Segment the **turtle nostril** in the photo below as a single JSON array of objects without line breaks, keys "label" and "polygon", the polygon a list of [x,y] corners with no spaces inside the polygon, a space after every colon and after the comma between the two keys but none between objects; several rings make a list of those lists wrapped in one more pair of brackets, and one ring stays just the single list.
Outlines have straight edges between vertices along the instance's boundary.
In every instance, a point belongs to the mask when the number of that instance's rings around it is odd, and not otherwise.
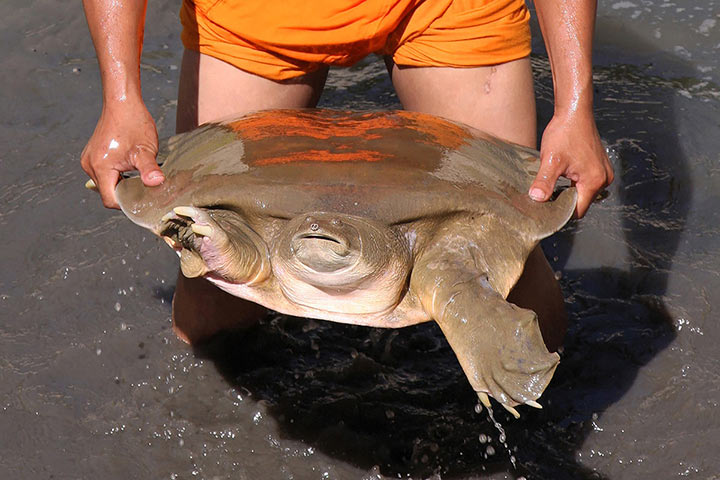
[{"label": "turtle nostril", "polygon": [[317,231],[319,229],[319,225],[316,223],[311,223],[310,228],[311,231]]}]

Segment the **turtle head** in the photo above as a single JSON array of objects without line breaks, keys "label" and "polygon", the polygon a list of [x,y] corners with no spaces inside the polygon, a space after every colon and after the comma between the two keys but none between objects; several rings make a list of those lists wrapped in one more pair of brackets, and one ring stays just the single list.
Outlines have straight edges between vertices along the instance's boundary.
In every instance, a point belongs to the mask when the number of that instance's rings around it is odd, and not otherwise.
[{"label": "turtle head", "polygon": [[367,219],[346,214],[318,212],[298,216],[287,224],[276,244],[274,271],[283,291],[292,302],[310,307],[318,308],[320,304],[339,313],[374,313],[396,305],[404,288],[410,267],[410,257],[407,245],[390,228]]}]

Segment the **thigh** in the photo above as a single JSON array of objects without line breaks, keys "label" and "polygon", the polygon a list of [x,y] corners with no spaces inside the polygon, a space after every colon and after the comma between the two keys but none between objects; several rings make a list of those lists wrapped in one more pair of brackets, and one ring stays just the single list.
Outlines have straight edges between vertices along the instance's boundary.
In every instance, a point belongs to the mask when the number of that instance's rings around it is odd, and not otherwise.
[{"label": "thigh", "polygon": [[247,72],[216,58],[191,50],[185,50],[180,76],[176,123],[176,129],[178,133],[190,130],[200,124],[263,109],[276,108],[298,108],[315,107],[320,97],[327,74],[327,68],[323,67],[316,71],[293,79],[281,81],[270,80]]},{"label": "thigh", "polygon": [[536,122],[533,80],[529,58],[526,57],[497,65],[464,68],[442,67],[414,67],[392,66],[392,80],[403,107],[408,110],[429,113],[466,124],[516,143],[536,148]]}]

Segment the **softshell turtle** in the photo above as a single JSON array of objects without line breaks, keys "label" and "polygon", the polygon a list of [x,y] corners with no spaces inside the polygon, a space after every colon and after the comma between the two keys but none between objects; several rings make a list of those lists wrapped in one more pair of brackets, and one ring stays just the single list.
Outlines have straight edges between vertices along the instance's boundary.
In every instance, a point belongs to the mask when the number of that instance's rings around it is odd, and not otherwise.
[{"label": "softshell turtle", "polygon": [[162,237],[179,255],[183,274],[188,277],[203,276],[223,290],[286,314],[377,327],[399,327],[435,320],[441,328],[475,392],[489,406],[488,393],[514,414],[517,404],[536,406],[558,363],[559,356],[546,350],[535,313],[504,300],[522,272],[526,258],[541,239],[559,230],[573,214],[576,198],[574,187],[562,191],[554,201],[534,203],[526,194],[539,164],[537,151],[507,143],[462,125],[427,115],[400,111],[355,113],[323,110],[279,110],[254,113],[232,121],[206,125],[172,138],[160,154],[166,179],[160,187],[145,188],[138,177],[124,180],[117,185],[116,197],[124,213],[137,224]]}]

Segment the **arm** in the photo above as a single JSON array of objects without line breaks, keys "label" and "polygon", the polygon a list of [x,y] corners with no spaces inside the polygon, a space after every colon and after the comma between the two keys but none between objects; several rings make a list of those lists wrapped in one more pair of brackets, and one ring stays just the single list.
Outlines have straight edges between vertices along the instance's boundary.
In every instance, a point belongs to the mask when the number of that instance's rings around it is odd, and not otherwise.
[{"label": "arm", "polygon": [[555,103],[554,115],[543,134],[541,145],[541,167],[530,189],[530,196],[537,201],[546,201],[550,196],[558,176],[563,175],[575,183],[578,191],[577,216],[583,217],[599,190],[610,184],[613,179],[613,171],[599,137],[593,116],[592,63],[592,40],[596,10],[596,0],[535,0],[536,10],[550,60],[553,79]]},{"label": "arm", "polygon": [[165,179],[155,161],[157,150],[157,135],[154,123],[142,100],[140,82],[140,59],[146,4],[146,0],[83,0],[85,12],[99,62],[103,89],[103,106],[100,118],[93,134],[81,155],[81,166],[97,185],[105,207],[118,208],[113,192],[122,172],[135,169],[139,170],[144,184],[150,186],[159,185]]}]

